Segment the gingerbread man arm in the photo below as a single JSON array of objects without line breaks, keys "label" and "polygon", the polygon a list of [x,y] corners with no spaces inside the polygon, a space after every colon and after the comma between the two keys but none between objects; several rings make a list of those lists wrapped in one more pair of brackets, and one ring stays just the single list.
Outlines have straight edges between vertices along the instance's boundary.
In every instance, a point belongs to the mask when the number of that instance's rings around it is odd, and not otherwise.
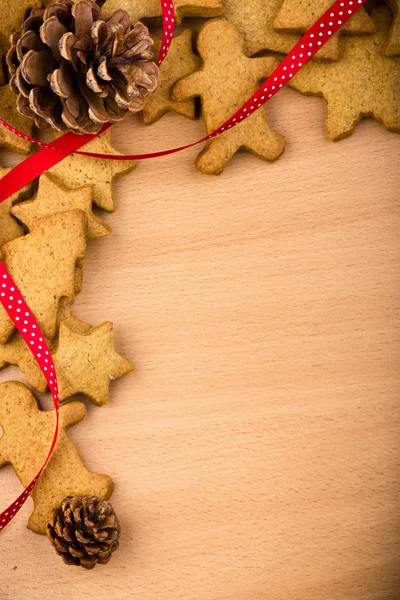
[{"label": "gingerbread man arm", "polygon": [[179,81],[175,86],[173,90],[173,96],[177,101],[181,102],[187,100],[196,96],[201,96],[202,85],[203,81],[203,76],[202,71],[198,71]]},{"label": "gingerbread man arm", "polygon": [[5,434],[0,430],[0,435],[3,434],[1,439],[0,437],[0,468],[6,465],[6,464],[10,464],[10,460],[9,455],[7,442],[5,436]]},{"label": "gingerbread man arm", "polygon": [[86,414],[86,407],[82,402],[74,401],[60,406],[60,414],[61,424],[63,428],[67,429],[73,425],[78,423],[83,420]]},{"label": "gingerbread man arm", "polygon": [[273,57],[262,57],[260,58],[249,59],[249,64],[251,68],[251,72],[257,80],[265,79],[271,75],[275,69],[279,66],[280,62],[279,60]]}]

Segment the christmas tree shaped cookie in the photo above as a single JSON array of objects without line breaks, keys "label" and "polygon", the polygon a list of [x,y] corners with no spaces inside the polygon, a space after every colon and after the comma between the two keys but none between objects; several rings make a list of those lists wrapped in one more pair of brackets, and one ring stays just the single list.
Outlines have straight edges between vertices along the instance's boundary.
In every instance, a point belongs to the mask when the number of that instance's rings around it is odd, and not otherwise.
[{"label": "christmas tree shaped cookie", "polygon": [[[276,31],[290,33],[305,33],[314,23],[319,18],[329,9],[332,4],[332,0],[314,0],[311,2],[308,0],[284,0],[280,9],[274,21],[274,27]],[[343,33],[350,35],[372,34],[375,30],[374,23],[364,9],[360,8],[354,14],[342,27],[340,31],[327,42],[325,46],[325,58],[328,51],[332,60],[338,60],[340,56],[339,45],[339,36]]]},{"label": "christmas tree shaped cookie", "polygon": [[11,212],[16,217],[30,229],[36,219],[45,217],[60,212],[65,212],[77,209],[85,213],[87,218],[87,238],[90,240],[102,237],[107,236],[111,233],[111,229],[98,217],[92,212],[93,190],[93,185],[87,185],[71,190],[59,183],[48,174],[44,173],[40,178],[38,192],[35,200],[27,201],[16,205]]},{"label": "christmas tree shaped cookie", "polygon": [[[34,509],[29,519],[28,528],[36,533],[45,534],[47,521],[53,509],[59,506],[66,496],[96,496],[102,499],[109,499],[113,490],[113,482],[109,476],[90,473],[85,467],[73,443],[66,434],[66,430],[83,419],[86,412],[85,406],[80,402],[70,402],[60,408],[60,431],[55,451],[31,494],[34,504]],[[28,388],[17,382],[8,382],[0,385],[0,424],[3,429],[3,435],[0,441],[0,467],[11,463],[19,479],[24,487],[28,486],[44,462],[50,447],[55,427],[55,411],[42,412],[39,408],[36,400]]]},{"label": "christmas tree shaped cookie", "polygon": [[76,332],[63,321],[60,326],[58,347],[53,356],[58,379],[60,400],[62,401],[76,394],[81,393],[87,396],[99,407],[107,402],[109,385],[112,380],[126,375],[134,369],[130,361],[115,351],[114,345],[113,324],[106,322],[83,333],[79,331]]},{"label": "christmas tree shaped cookie", "polygon": [[[44,334],[50,341],[56,335],[57,314],[59,302],[62,297],[74,298],[75,290],[75,265],[84,259],[86,236],[86,217],[81,211],[71,211],[64,213],[58,213],[43,219],[36,220],[33,224],[30,234],[12,241],[4,245],[1,250],[4,263],[31,309],[37,320]],[[6,343],[13,332],[14,327],[2,305],[0,311],[0,343]]]},{"label": "christmas tree shaped cookie", "polygon": [[386,1],[392,12],[393,16],[393,21],[391,29],[389,33],[388,42],[386,50],[386,54],[389,56],[400,56],[400,0],[386,0]]},{"label": "christmas tree shaped cookie", "polygon": [[[243,51],[243,42],[236,27],[224,19],[206,22],[200,32],[198,42],[198,49],[204,63],[201,70],[181,80],[174,88],[174,96],[181,101],[197,96],[201,97],[207,132],[212,132],[234,113],[257,89],[260,80],[270,75],[280,62],[272,57],[255,58],[247,58]],[[208,142],[205,149],[197,158],[196,165],[199,170],[208,174],[220,174],[228,162],[239,149],[244,148],[269,161],[276,159],[285,149],[285,137],[273,132],[269,127],[264,110],[260,110],[231,130]]]},{"label": "christmas tree shaped cookie", "polygon": [[[181,102],[176,101],[173,97],[172,92],[173,87],[177,81],[197,70],[200,66],[200,59],[193,53],[192,46],[192,33],[190,29],[187,29],[179,35],[174,37],[168,54],[162,64],[160,70],[160,82],[156,92],[148,97],[143,112],[144,122],[151,125],[169,111],[173,111],[179,114],[192,119],[195,117],[195,100],[191,99]],[[155,42],[154,49],[156,56],[159,53],[161,42],[159,38],[154,38]]]},{"label": "christmas tree shaped cookie", "polygon": [[290,86],[305,94],[323,96],[327,102],[328,114],[326,124],[329,136],[333,140],[338,140],[352,133],[355,127],[362,118],[371,116],[392,131],[400,131],[400,60],[388,57],[384,55],[388,30],[390,25],[390,17],[387,9],[383,7],[373,12],[378,31],[372,36],[348,38],[343,41],[343,56],[338,63],[325,64],[309,63],[291,80]]},{"label": "christmas tree shaped cookie", "polygon": [[[102,10],[105,17],[109,17],[115,9],[123,9],[127,11],[133,22],[145,19],[161,17],[161,5],[159,0],[106,0]],[[223,13],[223,6],[221,0],[174,0],[175,14],[176,21],[179,25],[184,17],[202,17],[209,18],[218,16]]]},{"label": "christmas tree shaped cookie", "polygon": [[[134,161],[116,161],[96,159],[75,154],[68,157],[50,169],[49,173],[65,186],[70,189],[87,184],[93,185],[93,202],[102,209],[109,211],[114,211],[113,181],[117,178],[132,171],[135,167]],[[90,142],[80,150],[84,151],[105,154],[120,155],[121,153],[115,150],[111,143],[111,131],[107,131]]]}]

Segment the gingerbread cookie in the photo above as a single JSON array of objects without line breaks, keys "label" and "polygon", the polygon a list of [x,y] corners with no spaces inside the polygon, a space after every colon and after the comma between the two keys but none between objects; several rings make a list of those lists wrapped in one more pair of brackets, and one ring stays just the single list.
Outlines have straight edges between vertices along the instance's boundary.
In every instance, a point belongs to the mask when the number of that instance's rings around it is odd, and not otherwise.
[{"label": "gingerbread cookie", "polygon": [[12,210],[12,214],[22,222],[30,229],[33,223],[38,218],[42,218],[60,212],[66,212],[71,210],[78,209],[85,213],[87,218],[87,238],[90,240],[110,235],[111,229],[98,217],[92,212],[93,189],[93,185],[87,185],[71,190],[67,188],[60,183],[53,179],[51,175],[44,173],[40,178],[38,192],[35,200],[27,201],[16,205]]},{"label": "gingerbread cookie", "polygon": [[[85,405],[80,402],[71,402],[60,407],[60,432],[55,450],[31,494],[34,504],[34,509],[28,521],[28,528],[36,533],[45,534],[48,519],[53,509],[58,507],[66,496],[96,496],[102,499],[109,499],[113,490],[113,482],[109,476],[93,474],[86,469],[73,443],[67,435],[66,430],[83,419],[86,413]],[[3,429],[3,435],[0,441],[0,467],[11,463],[23,487],[28,486],[44,462],[50,447],[55,427],[55,410],[44,412],[39,409],[36,399],[27,387],[17,382],[8,382],[0,385],[0,424]]]},{"label": "gingerbread cookie", "polygon": [[[9,241],[10,241],[25,234],[24,230],[12,215],[11,211],[14,204],[29,197],[32,192],[33,185],[29,184],[2,202],[0,202],[0,247]],[[6,169],[0,166],[0,180],[12,169]],[[0,251],[0,259],[1,257],[1,249]]]},{"label": "gingerbread cookie", "polygon": [[400,56],[400,0],[386,0],[386,2],[390,8],[393,15],[393,19],[392,26],[389,32],[388,43],[386,49],[386,56]]},{"label": "gingerbread cookie", "polygon": [[[4,121],[26,134],[31,136],[33,128],[33,121],[19,114],[16,108],[15,96],[8,85],[5,85],[0,88],[0,116]],[[26,140],[19,137],[9,131],[0,124],[0,147],[8,148],[16,152],[27,155],[31,149],[31,143]]]},{"label": "gingerbread cookie", "polygon": [[351,134],[356,126],[362,118],[371,116],[392,131],[400,131],[400,60],[385,56],[386,40],[390,25],[389,12],[384,6],[372,12],[378,30],[373,36],[346,38],[343,42],[343,55],[339,63],[323,64],[307,64],[291,81],[290,86],[305,94],[323,96],[328,104],[328,114],[326,124],[329,137],[333,140],[338,140]]},{"label": "gingerbread cookie", "polygon": [[73,302],[68,298],[62,298],[60,301],[57,319],[57,329],[58,331],[62,321],[70,329],[76,333],[84,334],[89,332],[92,326],[86,323],[81,321],[72,314],[71,310]]},{"label": "gingerbread cookie", "polygon": [[[305,33],[314,23],[319,18],[329,9],[332,4],[332,0],[314,0],[312,3],[307,0],[284,0],[280,9],[274,21],[274,27],[276,31],[283,33]],[[342,27],[340,31],[325,44],[324,55],[318,53],[319,57],[323,56],[332,58],[332,60],[338,60],[340,56],[339,41],[339,35],[346,33],[350,35],[372,34],[375,30],[374,22],[365,11],[364,8],[359,8],[355,13]]]},{"label": "gingerbread cookie", "polygon": [[28,12],[33,8],[41,8],[41,0],[1,0],[0,7],[0,43],[4,46],[8,45],[9,37],[13,31],[19,30]]},{"label": "gingerbread cookie", "polygon": [[[291,51],[300,38],[300,36],[292,33],[287,34],[280,32],[276,32],[274,28],[274,21],[277,14],[282,5],[283,0],[247,0],[244,2],[241,0],[223,0],[224,6],[224,16],[237,27],[245,42],[245,53],[249,56],[265,51],[271,51],[280,52],[286,54]],[[330,41],[319,50],[315,56],[315,60],[338,59],[337,41]]]},{"label": "gingerbread cookie", "polygon": [[[114,211],[113,181],[117,178],[132,171],[135,167],[134,161],[114,161],[97,159],[73,154],[68,157],[50,169],[49,172],[57,181],[62,183],[66,187],[70,189],[87,184],[93,184],[93,201],[96,205],[105,210],[110,212]],[[82,151],[106,154],[120,155],[121,153],[115,150],[111,143],[111,131],[107,131],[83,147]]]},{"label": "gingerbread cookie", "polygon": [[[279,64],[278,60],[270,57],[256,58],[247,58],[243,50],[243,42],[236,27],[225,20],[215,20],[206,23],[200,31],[198,42],[198,49],[204,63],[201,70],[179,81],[174,89],[174,95],[180,102],[196,96],[201,97],[207,133],[212,132],[234,113],[257,89],[260,80],[270,75]],[[240,124],[214,139],[207,142],[206,147],[197,158],[196,165],[199,170],[208,174],[220,174],[228,162],[241,147],[268,161],[276,159],[285,149],[285,137],[275,133],[269,127],[264,110],[259,110]]]},{"label": "gingerbread cookie", "polygon": [[[193,98],[183,102],[179,102],[174,99],[172,93],[173,86],[177,81],[199,69],[201,60],[193,53],[192,46],[192,33],[190,29],[187,29],[179,35],[174,37],[169,52],[161,66],[160,72],[161,76],[159,85],[155,93],[149,96],[144,107],[143,112],[144,122],[151,125],[169,111],[173,111],[183,116],[190,118],[195,118],[195,102]],[[159,53],[161,42],[160,38],[154,37],[154,50],[156,55]]]},{"label": "gingerbread cookie", "polygon": [[[119,9],[123,9],[127,11],[134,23],[140,20],[161,17],[161,5],[159,0],[106,0],[102,12],[106,18],[110,17],[113,11]],[[220,16],[223,12],[223,6],[221,0],[174,0],[175,14],[176,24],[180,24],[183,18],[188,17],[199,17],[210,18]]]},{"label": "gingerbread cookie", "polygon": [[14,218],[11,213],[12,207],[12,199],[10,198],[0,203],[0,246],[23,235],[24,231],[23,229]]},{"label": "gingerbread cookie", "polygon": [[[71,211],[64,213],[58,213],[45,218],[34,221],[30,234],[7,243],[1,248],[4,263],[27,302],[36,318],[46,338],[52,340],[56,334],[57,314],[59,302],[62,297],[74,298],[75,274],[76,264],[83,260],[85,252],[86,234],[86,217],[81,211]],[[0,305],[0,343],[6,343],[14,331],[14,327],[4,308]]]},{"label": "gingerbread cookie", "polygon": [[47,389],[47,383],[45,378],[33,355],[25,342],[17,331],[7,344],[0,344],[0,369],[8,365],[14,365],[18,367],[25,376],[29,385],[41,393],[45,393]]},{"label": "gingerbread cookie", "polygon": [[107,402],[109,385],[112,380],[126,375],[134,369],[130,361],[115,351],[114,345],[113,324],[106,322],[83,333],[81,331],[75,332],[73,328],[61,321],[57,351],[53,352],[53,357],[58,380],[60,401],[62,401],[78,393],[84,394],[100,407]]}]

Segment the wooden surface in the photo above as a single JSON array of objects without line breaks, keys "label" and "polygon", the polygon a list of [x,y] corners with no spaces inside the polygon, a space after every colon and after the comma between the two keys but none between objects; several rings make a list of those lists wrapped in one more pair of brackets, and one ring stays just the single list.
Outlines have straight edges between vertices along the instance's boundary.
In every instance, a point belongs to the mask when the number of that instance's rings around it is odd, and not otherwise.
[{"label": "wooden surface", "polygon": [[[105,219],[114,230],[111,238],[90,243],[86,257],[84,290],[77,299],[75,314],[95,325],[106,319],[115,322],[118,349],[134,359],[137,372],[112,385],[110,403],[100,409],[88,403],[88,417],[69,432],[91,470],[110,474],[117,484],[113,500],[123,525],[122,546],[110,564],[90,572],[66,567],[43,538],[25,529],[31,501],[1,536],[0,600],[40,599],[157,600],[386,600],[399,597],[400,437],[399,415],[400,375],[400,138],[373,121],[364,121],[352,137],[335,144],[328,141],[323,126],[325,102],[284,91],[270,104],[270,122],[289,139],[287,152],[271,166],[246,153],[236,156],[221,177],[207,177],[194,171],[195,149],[171,158],[144,163],[116,185],[117,211]],[[163,148],[199,137],[202,125],[171,115],[149,129],[134,119],[115,130],[115,143],[124,151]],[[10,466],[1,471],[0,500],[3,508],[21,489]],[[19,377],[16,369],[3,370],[1,380]]]}]

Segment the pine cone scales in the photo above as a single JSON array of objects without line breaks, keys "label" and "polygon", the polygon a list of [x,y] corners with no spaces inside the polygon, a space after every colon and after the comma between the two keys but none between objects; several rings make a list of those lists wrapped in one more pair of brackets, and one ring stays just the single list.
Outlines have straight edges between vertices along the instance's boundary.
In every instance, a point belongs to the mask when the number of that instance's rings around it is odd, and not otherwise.
[{"label": "pine cone scales", "polygon": [[132,24],[129,15],[122,9],[116,10],[108,20],[102,20],[100,7],[92,0],[80,0],[74,4],[71,0],[59,0],[45,9],[33,9],[19,32],[12,33],[11,46],[6,58],[10,76],[10,85],[17,98],[17,108],[20,113],[35,120],[35,124],[40,128],[51,127],[59,131],[73,130],[78,133],[97,133],[104,123],[120,121],[127,110],[137,112],[143,108],[147,94],[156,91],[159,75],[158,67],[151,60],[153,56],[151,49],[153,42],[146,27],[142,23]]},{"label": "pine cone scales", "polygon": [[112,553],[116,551],[119,545],[120,527],[117,517],[110,503],[94,497],[75,497],[65,499],[60,508],[53,510],[47,526],[47,533],[58,554],[62,557],[65,563],[91,569],[98,564],[106,564],[111,559]]}]

